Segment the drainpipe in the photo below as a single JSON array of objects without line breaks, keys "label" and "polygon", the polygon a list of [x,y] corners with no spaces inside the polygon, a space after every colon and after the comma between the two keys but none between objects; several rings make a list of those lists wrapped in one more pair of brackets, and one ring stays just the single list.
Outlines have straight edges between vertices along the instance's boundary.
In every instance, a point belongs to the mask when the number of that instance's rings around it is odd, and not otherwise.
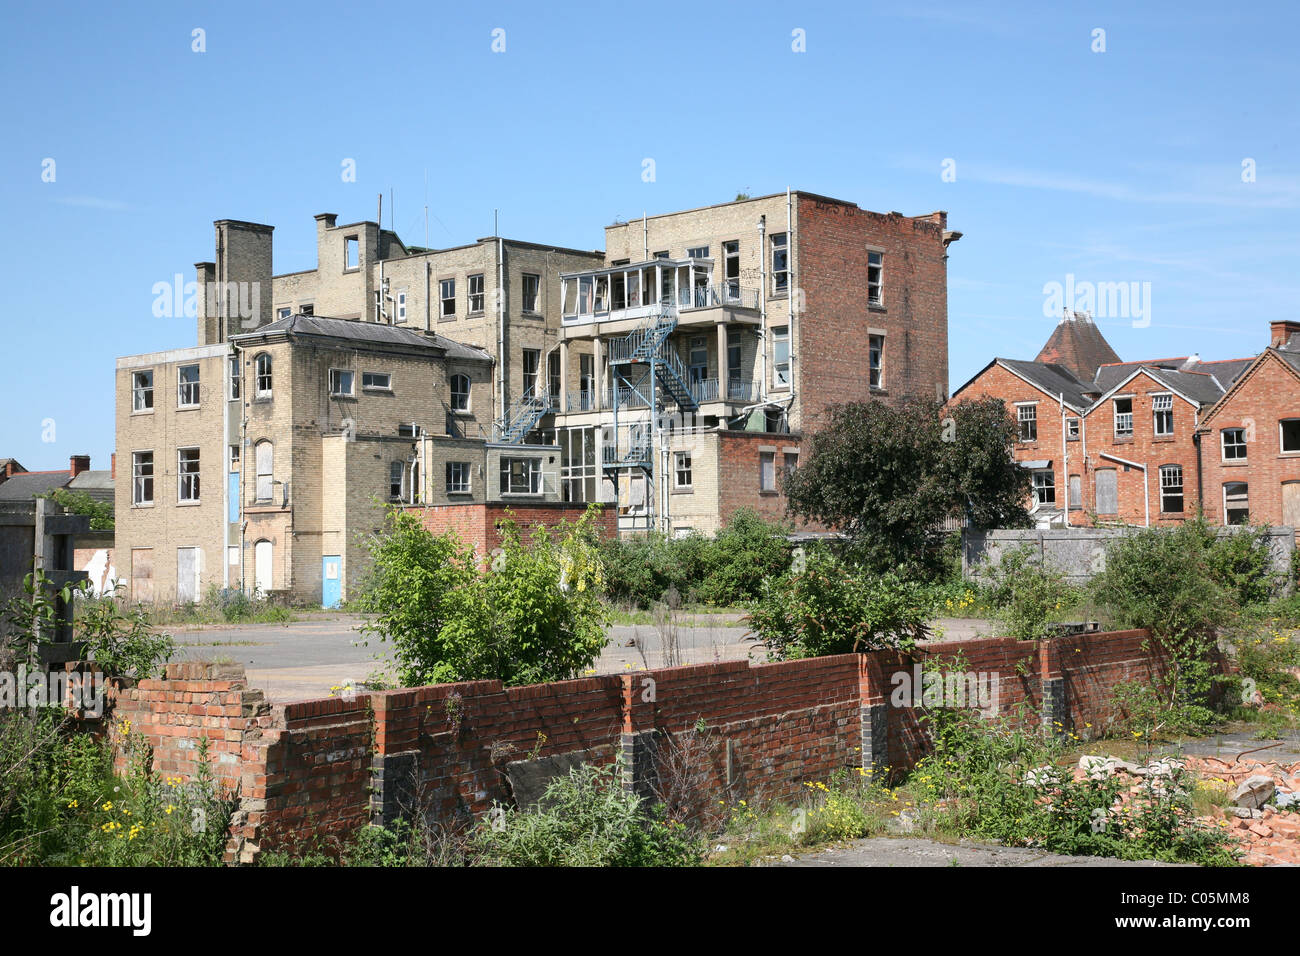
[{"label": "drainpipe", "polygon": [[794,281],[796,274],[793,268],[795,261],[792,204],[792,192],[787,186],[787,241],[789,277],[787,281],[788,314],[789,318],[788,331],[790,355],[790,380],[789,384],[790,396],[790,407],[792,408],[796,392],[796,348],[795,321],[795,298],[798,287]]},{"label": "drainpipe", "polygon": [[1196,430],[1192,437],[1196,452],[1197,506],[1198,516],[1204,517],[1203,498],[1202,443],[1202,433]]},{"label": "drainpipe", "polygon": [[1064,491],[1065,495],[1064,519],[1066,528],[1071,527],[1070,510],[1070,483],[1068,445],[1065,410],[1063,398],[1063,393],[1059,393],[1058,397],[1061,426],[1062,454],[1062,473],[1066,480]]},{"label": "drainpipe", "polygon": [[[1102,452],[1100,457],[1123,464],[1130,467],[1139,469],[1143,472],[1144,478],[1145,527],[1150,527],[1150,520],[1149,479],[1148,470],[1146,465],[1124,459],[1109,453]],[[1117,498],[1118,496],[1118,484],[1117,486]]]},{"label": "drainpipe", "polygon": [[[765,242],[766,220],[765,215],[760,215],[758,223],[760,263],[760,346],[761,362],[760,367],[761,381],[759,396],[762,400],[766,399],[767,365],[766,360],[766,280],[767,276],[766,265],[766,249]],[[787,269],[789,264],[789,237],[787,233]],[[787,281],[787,294],[789,290]]]},{"label": "drainpipe", "polygon": [[426,306],[426,331],[432,331],[431,316],[431,262],[426,260],[425,276],[426,282],[426,292],[425,296]]},{"label": "drainpipe", "polygon": [[494,232],[497,242],[497,300],[498,322],[497,348],[498,382],[498,419],[504,427],[506,414],[505,393],[505,355],[504,350],[505,328],[503,257],[503,247],[497,222],[497,211],[494,209]]}]

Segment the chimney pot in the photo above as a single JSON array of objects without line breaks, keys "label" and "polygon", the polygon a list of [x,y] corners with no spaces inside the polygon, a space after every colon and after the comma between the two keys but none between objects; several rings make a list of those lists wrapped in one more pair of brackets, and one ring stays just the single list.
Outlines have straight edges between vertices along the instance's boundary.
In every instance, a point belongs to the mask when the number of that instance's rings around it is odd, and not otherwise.
[{"label": "chimney pot", "polygon": [[71,455],[69,469],[71,473],[73,479],[83,472],[89,470],[90,464],[90,456],[86,455]]}]

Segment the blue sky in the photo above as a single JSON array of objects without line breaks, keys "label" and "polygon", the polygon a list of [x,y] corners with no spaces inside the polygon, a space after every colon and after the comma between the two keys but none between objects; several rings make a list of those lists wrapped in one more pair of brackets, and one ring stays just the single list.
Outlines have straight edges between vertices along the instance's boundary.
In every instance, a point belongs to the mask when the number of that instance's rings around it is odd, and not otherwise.
[{"label": "blue sky", "polygon": [[[490,233],[496,207],[504,236],[598,249],[608,222],[796,187],[910,215],[946,208],[950,227],[965,233],[949,258],[950,371],[954,388],[996,355],[1032,358],[1056,321],[1043,315],[1047,282],[1150,283],[1150,323],[1099,316],[1101,328],[1124,359],[1200,353],[1206,359],[1251,355],[1267,344],[1267,322],[1297,308],[1295,215],[1300,200],[1294,47],[1298,17],[1291,4],[1111,3],[995,5],[924,3],[391,4],[227,3],[9,6],[0,43],[0,210],[0,316],[5,367],[0,452],[36,469],[65,467],[69,454],[87,453],[103,468],[113,447],[113,372],[115,356],[195,344],[192,319],[153,317],[153,285],[213,257],[212,220],[233,217],[274,224],[276,272],[315,267],[314,213],[337,212],[343,221],[374,217],[376,194],[394,192],[397,232],[421,244],[427,174],[431,245],[456,245]],[[341,181],[343,159],[356,159],[356,183]],[[642,181],[642,159],[655,159],[656,181]],[[205,30],[206,52],[191,50],[193,29]],[[495,28],[505,29],[505,52],[491,51]],[[793,52],[792,30],[804,30],[806,52]],[[43,160],[54,159],[55,182],[42,182]],[[1094,52],[1094,30],[1104,29],[1105,52]]]}]

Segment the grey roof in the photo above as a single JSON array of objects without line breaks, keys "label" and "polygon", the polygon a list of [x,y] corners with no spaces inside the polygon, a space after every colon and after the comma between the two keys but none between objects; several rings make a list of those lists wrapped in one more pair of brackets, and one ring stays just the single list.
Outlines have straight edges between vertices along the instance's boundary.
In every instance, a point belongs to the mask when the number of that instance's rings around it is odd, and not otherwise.
[{"label": "grey roof", "polygon": [[380,323],[295,314],[275,321],[253,331],[230,337],[232,342],[280,333],[336,338],[361,343],[439,351],[451,358],[473,361],[491,361],[491,357],[483,350],[465,345],[433,333]]},{"label": "grey roof", "polygon": [[1097,384],[1102,392],[1109,392],[1140,369],[1146,372],[1150,377],[1200,403],[1204,406],[1212,405],[1222,397],[1235,381],[1256,359],[1252,358],[1206,362],[1192,361],[1185,357],[1110,364],[1098,369]]},{"label": "grey roof", "polygon": [[1053,363],[1004,359],[996,360],[1048,394],[1054,396],[1063,396],[1065,402],[1077,409],[1087,408],[1091,403],[1085,394],[1095,390],[1094,386],[1079,379],[1066,367]]},{"label": "grey roof", "polygon": [[67,486],[71,490],[86,494],[94,500],[112,503],[114,499],[114,482],[111,470],[86,470],[77,475]]},{"label": "grey roof", "polygon": [[0,500],[28,500],[42,495],[48,492],[67,485],[71,476],[71,471],[65,470],[50,472],[27,472],[16,474],[0,485]]}]

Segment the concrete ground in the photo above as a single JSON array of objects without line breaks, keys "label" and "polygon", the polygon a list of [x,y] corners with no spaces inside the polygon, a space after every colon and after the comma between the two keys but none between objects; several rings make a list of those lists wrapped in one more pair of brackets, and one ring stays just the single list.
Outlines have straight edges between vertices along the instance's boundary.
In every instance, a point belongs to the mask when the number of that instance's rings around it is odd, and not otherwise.
[{"label": "concrete ground", "polygon": [[766,865],[792,867],[887,867],[894,866],[917,867],[948,867],[969,866],[992,867],[1159,867],[1180,865],[1148,861],[1125,861],[1096,857],[1056,855],[1030,848],[1005,847],[969,843],[949,844],[917,837],[873,837],[799,856],[791,860],[769,861]]}]

